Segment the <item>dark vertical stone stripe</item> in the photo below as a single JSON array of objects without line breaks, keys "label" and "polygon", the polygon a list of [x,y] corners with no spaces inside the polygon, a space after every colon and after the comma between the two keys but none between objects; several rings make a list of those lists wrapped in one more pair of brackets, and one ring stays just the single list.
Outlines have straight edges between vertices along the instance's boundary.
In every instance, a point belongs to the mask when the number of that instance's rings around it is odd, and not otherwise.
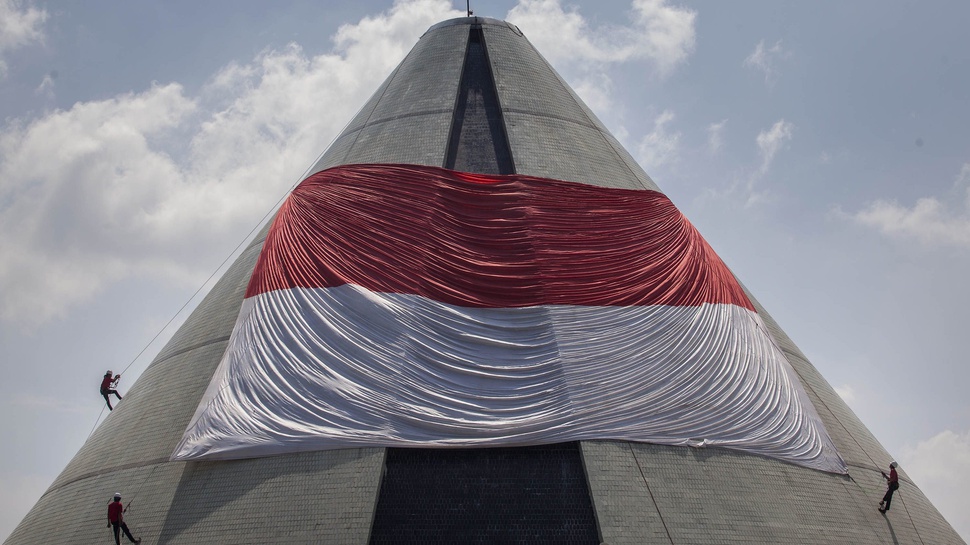
[{"label": "dark vertical stone stripe", "polygon": [[[463,449],[389,449],[370,539],[372,545],[421,543],[536,544],[597,544],[599,533],[581,457],[577,442],[564,444],[519,448]],[[471,25],[444,167],[458,171],[488,174],[513,174],[515,169],[481,25]]]},{"label": "dark vertical stone stripe", "polygon": [[599,544],[596,522],[577,443],[564,444],[517,448],[469,449],[388,449],[384,478],[379,497],[370,541],[372,545],[399,544]]},{"label": "dark vertical stone stripe", "polygon": [[471,27],[457,100],[444,167],[465,172],[492,174],[510,174],[515,172],[512,156],[506,135],[502,113],[488,59],[484,36],[479,24]]}]

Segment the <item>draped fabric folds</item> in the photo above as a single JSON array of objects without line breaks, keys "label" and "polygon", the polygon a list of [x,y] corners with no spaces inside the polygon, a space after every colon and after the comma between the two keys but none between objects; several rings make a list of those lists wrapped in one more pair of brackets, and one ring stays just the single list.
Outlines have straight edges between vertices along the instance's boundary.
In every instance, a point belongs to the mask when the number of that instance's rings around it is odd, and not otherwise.
[{"label": "draped fabric folds", "polygon": [[267,235],[225,356],[172,458],[177,460],[243,458],[299,451],[368,446],[431,447],[508,446],[599,439],[731,448],[841,474],[847,470],[794,372],[732,274],[682,214],[660,192],[617,189],[517,175],[477,175],[415,165],[348,165],[320,172],[302,182],[283,205]]}]

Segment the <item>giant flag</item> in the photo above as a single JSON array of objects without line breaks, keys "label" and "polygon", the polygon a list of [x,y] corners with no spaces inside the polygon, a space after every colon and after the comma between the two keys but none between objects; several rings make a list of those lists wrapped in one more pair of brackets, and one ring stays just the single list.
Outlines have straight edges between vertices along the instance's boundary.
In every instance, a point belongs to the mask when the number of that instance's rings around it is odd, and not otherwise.
[{"label": "giant flag", "polygon": [[345,165],[315,174],[301,183],[280,209],[260,255],[225,356],[172,458],[179,460],[245,458],[299,451],[368,446],[461,446],[528,445],[592,439],[615,439],[694,447],[719,446],[755,453],[831,472],[845,473],[845,466],[794,373],[735,278],[688,221],[663,194],[523,176],[470,174],[423,165]]}]

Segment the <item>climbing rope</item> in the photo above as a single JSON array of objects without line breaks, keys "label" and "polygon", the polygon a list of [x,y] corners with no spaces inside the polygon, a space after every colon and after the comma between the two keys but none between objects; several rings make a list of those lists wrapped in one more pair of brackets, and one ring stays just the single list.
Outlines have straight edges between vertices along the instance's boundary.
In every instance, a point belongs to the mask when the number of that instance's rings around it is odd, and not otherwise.
[{"label": "climbing rope", "polygon": [[902,495],[898,488],[895,493],[899,498],[903,505],[904,510],[921,544],[925,545],[913,520],[905,501],[903,500]]},{"label": "climbing rope", "polygon": [[[833,418],[843,429],[870,461],[876,469],[881,471],[879,466],[851,431],[845,425],[832,409],[823,402],[823,404]],[[923,541],[906,504],[902,499],[899,489],[897,489],[895,493],[903,504],[903,508],[921,544],[923,544]],[[777,350],[783,354],[785,353],[772,334],[767,329],[767,325],[763,325],[759,324],[758,327],[767,337]],[[791,367],[806,388],[810,389],[820,401],[822,399],[810,384],[802,378],[800,374],[793,365]],[[867,490],[847,472],[848,478],[860,488],[864,495],[868,496]]]},{"label": "climbing rope", "polygon": [[101,411],[98,416],[87,437],[90,438],[97,426],[100,421],[101,417],[103,414],[105,407],[106,406],[102,406]]},{"label": "climbing rope", "polygon": [[132,495],[125,507],[125,513],[129,510],[133,501],[142,487],[150,478],[154,473],[157,468],[162,464],[160,463],[156,463],[151,470],[141,482],[132,494]]},{"label": "climbing rope", "polygon": [[[276,202],[264,215],[199,287],[152,338],[124,368],[118,375],[123,375],[144,353],[185,309],[189,304],[215,276],[260,227],[264,225],[269,216],[278,208],[283,201],[295,188],[301,182],[306,178],[309,172],[319,161],[336,140],[340,136],[363,109],[363,104],[342,128],[336,134],[326,147],[281,196]],[[104,413],[105,406],[103,404],[100,412],[88,435],[89,439],[97,427]]]},{"label": "climbing rope", "polygon": [[[898,501],[902,502],[903,509],[906,513],[911,525],[921,544],[925,544],[922,539],[917,527],[910,513],[905,501],[902,497],[901,488],[897,488],[894,494],[898,499]],[[864,496],[869,497],[870,491],[850,475],[848,475],[849,480],[853,482],[860,490]],[[874,492],[878,495],[879,491],[878,490]]]},{"label": "climbing rope", "polygon": [[641,465],[634,449],[632,443],[628,443],[629,448],[647,491],[663,526],[671,545],[675,545],[668,527],[660,511],[659,506],[653,494]]},{"label": "climbing rope", "polygon": [[[814,388],[789,361],[790,368],[794,371],[803,387],[811,391],[827,410],[832,417],[842,428],[846,433],[866,456],[877,470],[880,467],[861,444],[855,436],[828,405],[822,401],[822,398]],[[762,321],[761,325],[756,322],[758,328],[769,340],[776,349],[788,359],[784,350]]]}]

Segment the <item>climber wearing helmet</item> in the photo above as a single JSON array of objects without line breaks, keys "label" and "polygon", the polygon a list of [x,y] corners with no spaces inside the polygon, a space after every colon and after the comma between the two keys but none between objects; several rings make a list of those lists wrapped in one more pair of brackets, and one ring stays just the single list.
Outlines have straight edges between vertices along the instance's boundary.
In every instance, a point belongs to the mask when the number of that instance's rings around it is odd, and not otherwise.
[{"label": "climber wearing helmet", "polygon": [[110,400],[110,395],[113,394],[118,397],[119,402],[122,398],[115,388],[117,383],[120,378],[120,375],[116,375],[112,376],[112,371],[108,370],[104,376],[100,388],[100,392],[107,404],[109,410],[113,410]]},{"label": "climber wearing helmet", "polygon": [[116,545],[120,545],[120,534],[122,530],[130,542],[138,544],[142,541],[133,537],[126,524],[123,515],[126,509],[121,502],[121,493],[116,493],[108,507],[108,526],[113,528],[113,532]]},{"label": "climber wearing helmet", "polygon": [[882,476],[887,480],[888,485],[887,490],[879,506],[879,511],[883,513],[887,512],[890,508],[892,497],[895,491],[899,488],[898,475],[896,470],[897,462],[893,461],[890,464],[890,472],[887,476],[886,472],[882,472]]}]

